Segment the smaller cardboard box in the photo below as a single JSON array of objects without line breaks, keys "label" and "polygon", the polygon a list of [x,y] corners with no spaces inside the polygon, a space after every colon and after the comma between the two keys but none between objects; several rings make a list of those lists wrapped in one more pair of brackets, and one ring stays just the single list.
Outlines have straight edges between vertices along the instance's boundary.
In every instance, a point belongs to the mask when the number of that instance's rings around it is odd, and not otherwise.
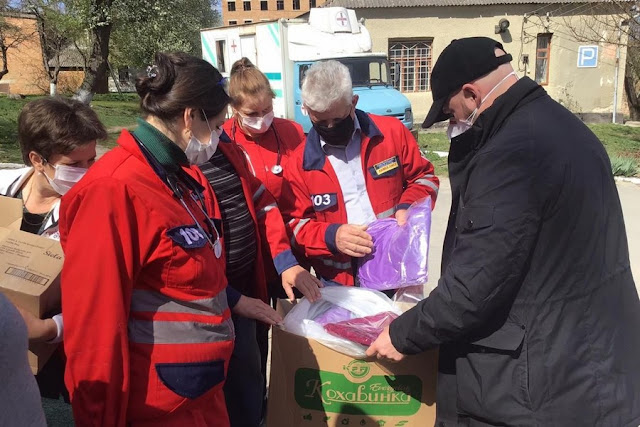
[{"label": "smaller cardboard box", "polygon": [[[430,351],[417,356],[411,356],[399,363],[355,359],[328,348],[316,341],[295,335],[275,327],[272,336],[272,354],[267,419],[267,427],[298,426],[308,427],[325,426],[434,426],[437,368],[437,351]],[[287,300],[281,300],[279,306],[280,314],[286,314],[292,306]]]},{"label": "smaller cardboard box", "polygon": [[[50,315],[60,309],[60,293],[59,274],[62,268],[64,259],[62,249],[58,241],[25,232],[19,230],[22,218],[22,200],[0,196],[0,290],[10,301],[40,318],[46,315]],[[33,372],[37,374],[56,349],[56,345],[42,343],[30,345],[29,362]]]}]

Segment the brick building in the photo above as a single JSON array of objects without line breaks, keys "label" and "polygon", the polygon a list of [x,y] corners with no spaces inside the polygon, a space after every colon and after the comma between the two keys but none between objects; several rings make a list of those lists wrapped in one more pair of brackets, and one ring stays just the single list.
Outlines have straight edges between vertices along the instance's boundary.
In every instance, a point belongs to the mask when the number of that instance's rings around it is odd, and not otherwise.
[{"label": "brick building", "polygon": [[[0,17],[7,24],[17,29],[19,36],[23,41],[7,50],[7,65],[9,72],[0,81],[0,92],[10,94],[41,94],[48,90],[48,80],[43,66],[42,51],[37,28],[37,23],[34,15],[18,13],[3,13]],[[6,41],[6,45],[12,45],[14,41],[9,35]]]},{"label": "brick building", "polygon": [[263,21],[269,21],[281,18],[295,18],[309,11],[310,8],[319,7],[324,4],[327,0],[222,0],[222,18],[223,26],[238,25]]}]

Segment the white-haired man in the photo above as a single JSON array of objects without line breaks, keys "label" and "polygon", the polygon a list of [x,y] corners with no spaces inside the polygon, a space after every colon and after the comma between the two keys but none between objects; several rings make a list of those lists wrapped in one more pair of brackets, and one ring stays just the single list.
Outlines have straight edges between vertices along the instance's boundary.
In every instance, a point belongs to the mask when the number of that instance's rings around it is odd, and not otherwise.
[{"label": "white-haired man", "polygon": [[300,145],[290,158],[284,175],[285,183],[280,207],[288,222],[296,247],[308,260],[322,280],[342,285],[354,285],[356,259],[370,253],[372,249],[372,238],[366,231],[368,225],[377,219],[393,216],[401,223],[405,222],[406,209],[415,201],[431,196],[432,204],[436,199],[439,183],[431,163],[422,156],[414,138],[401,122],[394,118],[372,115],[356,109],[358,96],[353,94],[351,77],[346,66],[335,60],[315,63],[307,72],[302,88],[302,99],[313,125],[304,145]]}]

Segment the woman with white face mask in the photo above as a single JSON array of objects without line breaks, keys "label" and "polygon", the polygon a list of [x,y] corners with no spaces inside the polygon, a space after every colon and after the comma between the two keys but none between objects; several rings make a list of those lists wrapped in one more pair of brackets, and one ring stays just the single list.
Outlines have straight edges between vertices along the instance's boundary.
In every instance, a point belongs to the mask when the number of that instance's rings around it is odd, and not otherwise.
[{"label": "woman with white face mask", "polygon": [[[38,99],[25,105],[18,118],[18,136],[24,164],[30,165],[25,168],[0,171],[0,195],[21,199],[23,203],[23,215],[21,230],[53,239],[59,240],[58,220],[61,197],[80,180],[95,160],[97,140],[106,139],[107,133],[96,114],[90,107],[78,101],[56,97]],[[60,410],[58,399],[62,396],[68,400],[68,395],[63,383],[64,365],[62,355],[56,351],[36,377],[42,397],[57,400],[55,409]],[[60,313],[50,318],[40,319],[17,306],[25,322],[30,343],[47,342],[53,345],[63,340],[63,322]]]},{"label": "woman with white face mask", "polygon": [[[293,287],[313,301],[318,299],[320,282],[299,265],[291,249],[283,220],[271,191],[279,193],[282,177],[283,154],[290,150],[284,144],[285,139],[299,141],[301,131],[286,120],[273,119],[272,92],[265,76],[245,59],[238,62],[232,69],[229,89],[235,116],[224,125],[227,133],[222,136],[216,153],[200,167],[212,186],[221,208],[226,250],[227,278],[244,294],[268,301],[270,295],[267,283],[270,278],[289,298],[294,298]],[[260,424],[264,411],[268,327],[234,315],[233,319],[236,332],[236,343],[229,367],[225,393],[231,426],[256,426]],[[243,63],[243,71],[239,69],[238,63]]]},{"label": "woman with white face mask", "polygon": [[76,424],[192,426],[229,426],[223,388],[236,337],[230,313],[273,324],[282,320],[271,307],[260,300],[239,294],[227,278],[223,216],[218,197],[196,165],[205,162],[219,150],[218,143],[229,100],[221,74],[207,61],[182,53],[157,53],[155,63],[135,81],[143,116],[134,132],[122,131],[116,147],[102,157],[64,198],[60,207],[61,241],[66,256],[61,281],[65,321],[66,383],[70,393]]},{"label": "woman with white face mask", "polygon": [[230,72],[229,91],[234,116],[224,124],[224,129],[231,139],[242,147],[248,159],[254,175],[264,183],[266,187],[278,202],[281,192],[283,171],[290,153],[303,141],[305,137],[301,126],[295,122],[285,119],[274,117],[273,102],[275,95],[266,76],[246,58],[242,58],[234,63]]}]

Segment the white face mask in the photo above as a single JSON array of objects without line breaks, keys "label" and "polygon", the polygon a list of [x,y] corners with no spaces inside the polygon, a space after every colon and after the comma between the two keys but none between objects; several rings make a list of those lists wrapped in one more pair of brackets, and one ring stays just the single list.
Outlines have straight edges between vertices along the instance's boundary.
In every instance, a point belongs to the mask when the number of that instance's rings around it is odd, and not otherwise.
[{"label": "white face mask", "polygon": [[185,153],[186,156],[191,165],[200,165],[208,161],[215,153],[219,142],[219,138],[222,133],[222,129],[211,130],[206,114],[202,111],[203,114],[208,127],[211,132],[210,137],[210,141],[207,143],[203,143],[197,139],[193,133],[188,143]]},{"label": "white face mask", "polygon": [[49,178],[47,174],[43,172],[45,177],[51,186],[58,194],[63,195],[67,193],[73,186],[75,184],[82,179],[82,177],[86,174],[87,170],[86,168],[75,167],[64,165],[51,165],[55,171],[53,179]]},{"label": "white face mask", "polygon": [[464,133],[469,130],[472,126],[479,109],[488,97],[505,81],[511,76],[516,76],[516,80],[518,78],[515,71],[513,71],[506,76],[499,82],[488,92],[486,96],[482,98],[480,106],[476,107],[467,119],[459,121],[454,122],[450,122],[447,131],[447,135],[450,140]]},{"label": "white face mask", "polygon": [[247,117],[240,115],[242,122],[243,126],[252,132],[259,134],[265,133],[268,130],[272,123],[274,118],[274,112],[272,111],[261,117]]}]

